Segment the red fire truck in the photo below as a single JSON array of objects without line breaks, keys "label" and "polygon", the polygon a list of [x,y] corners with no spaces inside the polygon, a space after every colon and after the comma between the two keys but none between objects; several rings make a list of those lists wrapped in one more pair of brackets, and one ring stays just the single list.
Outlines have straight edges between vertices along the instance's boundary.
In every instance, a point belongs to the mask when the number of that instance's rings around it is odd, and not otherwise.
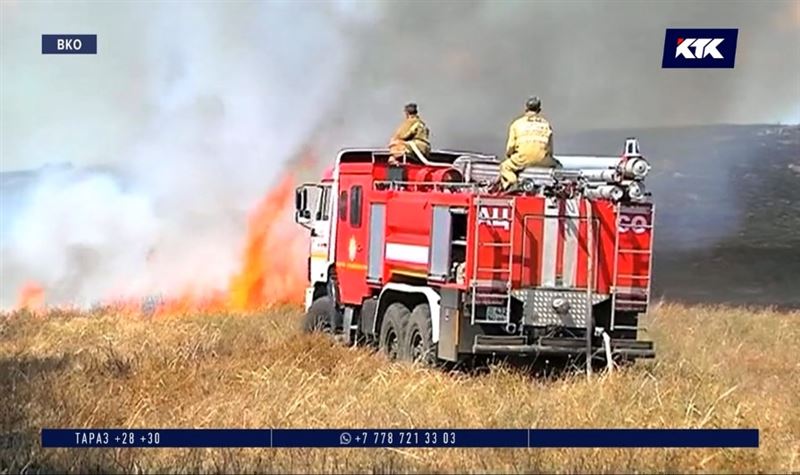
[{"label": "red fire truck", "polygon": [[320,182],[303,184],[296,189],[296,222],[311,231],[304,327],[307,331],[325,331],[350,344],[373,344],[390,357],[432,364],[442,361],[455,362],[477,354],[584,357],[590,362],[654,357],[653,342],[638,340],[639,316],[648,308],[650,292],[654,209],[643,183],[650,166],[640,153],[637,139],[627,139],[621,157],[557,156],[563,168],[529,168],[520,173],[520,189],[512,193],[490,193],[486,185],[499,175],[499,162],[495,157],[468,152],[434,151],[426,157],[414,157],[399,166],[390,166],[386,149],[346,149],[339,153],[333,168]]}]

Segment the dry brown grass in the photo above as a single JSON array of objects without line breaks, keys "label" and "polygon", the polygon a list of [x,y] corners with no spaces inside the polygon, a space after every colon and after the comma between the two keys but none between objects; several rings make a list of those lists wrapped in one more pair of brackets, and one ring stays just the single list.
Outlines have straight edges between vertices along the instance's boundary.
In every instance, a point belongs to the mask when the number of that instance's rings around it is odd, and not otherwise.
[{"label": "dry brown grass", "polygon": [[[153,321],[98,315],[53,315],[42,319],[19,313],[0,322],[0,430],[7,435],[0,453],[0,472],[155,472],[697,472],[800,472],[800,365],[796,348],[800,339],[800,312],[660,305],[650,314],[651,333],[658,345],[659,359],[589,380],[579,373],[543,378],[500,364],[481,374],[448,373],[388,362],[370,351],[337,346],[320,337],[300,335],[297,330],[298,310],[286,309],[259,316],[191,316]],[[219,427],[242,428],[291,427],[439,427],[443,428],[576,427],[699,427],[760,428],[761,449],[644,450],[626,449],[199,449],[40,449],[38,440],[40,427]]]}]

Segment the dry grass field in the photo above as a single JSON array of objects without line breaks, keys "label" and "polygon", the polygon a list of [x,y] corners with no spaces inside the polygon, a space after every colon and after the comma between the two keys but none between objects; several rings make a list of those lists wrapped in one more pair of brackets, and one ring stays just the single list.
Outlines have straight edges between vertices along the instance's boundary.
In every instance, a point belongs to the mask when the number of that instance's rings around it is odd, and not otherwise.
[{"label": "dry grass field", "polygon": [[[649,322],[660,358],[587,380],[580,372],[536,377],[528,371],[498,362],[482,372],[445,372],[389,362],[369,350],[340,347],[319,336],[301,335],[298,330],[299,311],[293,307],[251,315],[189,315],[152,320],[99,314],[10,315],[0,321],[0,431],[5,436],[0,452],[0,472],[434,472],[800,472],[800,313],[740,308],[688,307],[663,303],[652,310]],[[352,427],[405,427],[478,428],[547,427],[760,428],[760,449],[643,450],[625,449],[177,449],[40,449],[39,429],[43,427],[171,427],[175,428]]]}]

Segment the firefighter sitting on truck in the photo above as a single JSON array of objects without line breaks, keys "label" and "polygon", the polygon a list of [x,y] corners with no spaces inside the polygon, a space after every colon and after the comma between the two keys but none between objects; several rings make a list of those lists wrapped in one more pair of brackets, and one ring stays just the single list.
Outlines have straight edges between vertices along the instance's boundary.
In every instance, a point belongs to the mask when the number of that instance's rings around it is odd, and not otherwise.
[{"label": "firefighter sitting on truck", "polygon": [[390,140],[389,147],[390,157],[388,162],[392,165],[398,165],[400,160],[407,155],[413,157],[427,157],[430,151],[429,130],[425,124],[418,115],[418,109],[416,103],[410,103],[405,106],[405,119],[398,128]]},{"label": "firefighter sitting on truck", "polygon": [[515,120],[510,126],[506,151],[507,158],[500,163],[500,177],[494,188],[499,184],[503,191],[510,191],[517,182],[519,173],[526,168],[532,166],[557,168],[561,166],[553,157],[552,150],[552,129],[550,123],[540,114],[541,108],[541,100],[537,97],[531,97],[526,102],[524,115]]}]

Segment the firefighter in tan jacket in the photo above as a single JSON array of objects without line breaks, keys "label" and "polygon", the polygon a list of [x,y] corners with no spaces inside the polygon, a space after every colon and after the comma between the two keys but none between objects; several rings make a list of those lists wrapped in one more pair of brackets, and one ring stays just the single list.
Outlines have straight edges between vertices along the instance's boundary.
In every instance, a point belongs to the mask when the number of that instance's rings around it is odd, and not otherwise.
[{"label": "firefighter in tan jacket", "polygon": [[405,119],[398,128],[392,137],[389,144],[389,150],[390,154],[389,163],[395,165],[406,156],[414,158],[420,156],[426,158],[430,152],[429,130],[426,125],[419,117],[417,105],[413,103],[410,103],[405,106]]},{"label": "firefighter in tan jacket", "polygon": [[541,103],[538,97],[531,97],[526,103],[526,111],[524,115],[513,122],[510,127],[506,151],[507,158],[500,164],[500,184],[503,190],[508,190],[517,183],[519,172],[530,166],[557,168],[561,165],[553,158],[552,149],[552,138],[553,132],[550,124],[544,117],[540,115]]}]

